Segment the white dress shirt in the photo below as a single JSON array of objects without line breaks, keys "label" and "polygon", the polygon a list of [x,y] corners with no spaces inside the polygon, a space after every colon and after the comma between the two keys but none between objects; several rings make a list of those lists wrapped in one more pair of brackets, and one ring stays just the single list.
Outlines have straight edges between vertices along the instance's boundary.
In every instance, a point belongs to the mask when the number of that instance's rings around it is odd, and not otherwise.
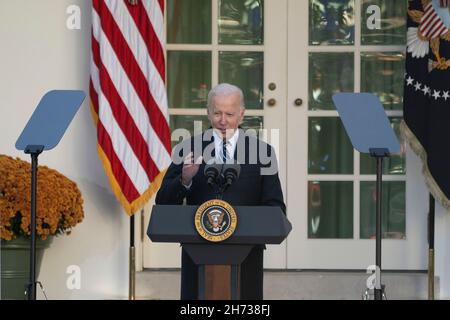
[{"label": "white dress shirt", "polygon": [[[227,144],[226,146],[228,155],[228,159],[233,159],[239,135],[239,131],[240,130],[236,129],[232,137],[228,140],[227,139]],[[213,130],[213,134],[215,147],[215,156],[217,163],[223,163],[222,154],[222,146],[223,142],[219,135],[217,134],[215,130]]]}]

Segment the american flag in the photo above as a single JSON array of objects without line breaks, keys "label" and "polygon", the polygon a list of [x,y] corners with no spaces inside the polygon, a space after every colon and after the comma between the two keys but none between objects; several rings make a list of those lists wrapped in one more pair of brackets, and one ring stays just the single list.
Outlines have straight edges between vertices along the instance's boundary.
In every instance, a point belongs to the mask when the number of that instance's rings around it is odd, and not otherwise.
[{"label": "american flag", "polygon": [[97,129],[98,152],[114,193],[128,214],[132,214],[142,207],[159,187],[166,169],[170,164],[171,149],[168,110],[165,86],[165,63],[163,49],[164,39],[164,0],[142,0],[130,2],[123,0],[93,0],[92,19],[92,50],[90,76],[90,90],[91,106]]}]

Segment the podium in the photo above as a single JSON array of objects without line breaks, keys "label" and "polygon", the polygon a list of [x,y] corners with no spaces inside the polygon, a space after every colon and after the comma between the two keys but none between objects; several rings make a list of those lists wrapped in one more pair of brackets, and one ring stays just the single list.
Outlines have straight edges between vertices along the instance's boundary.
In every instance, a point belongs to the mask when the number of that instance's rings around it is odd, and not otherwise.
[{"label": "podium", "polygon": [[221,242],[216,243],[207,241],[198,234],[194,224],[194,217],[198,206],[166,205],[154,205],[146,235],[154,242],[167,242],[180,243],[194,262],[199,266],[199,287],[198,298],[202,300],[240,300],[239,276],[241,264],[254,246],[269,244],[280,244],[287,236],[293,227],[279,207],[261,206],[234,206],[238,219],[236,229],[231,237]]}]

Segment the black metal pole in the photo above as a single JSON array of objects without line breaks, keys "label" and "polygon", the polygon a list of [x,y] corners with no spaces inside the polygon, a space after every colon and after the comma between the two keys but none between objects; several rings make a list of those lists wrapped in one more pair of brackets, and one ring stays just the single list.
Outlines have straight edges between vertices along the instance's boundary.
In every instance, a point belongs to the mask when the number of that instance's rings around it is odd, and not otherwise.
[{"label": "black metal pole", "polygon": [[428,227],[428,240],[429,244],[428,261],[428,300],[434,300],[434,263],[435,249],[434,245],[435,231],[435,200],[432,194],[430,192],[429,197],[429,204]]},{"label": "black metal pole", "polygon": [[376,266],[378,269],[378,277],[376,282],[376,286],[374,290],[375,300],[382,300],[381,275],[381,254],[382,232],[382,217],[381,213],[382,199],[382,171],[383,157],[377,156],[376,159],[377,167],[376,196]]},{"label": "black metal pole", "polygon": [[36,201],[37,179],[38,153],[31,153],[31,164],[32,168],[31,177],[31,223],[30,227],[31,229],[30,258],[30,269],[28,291],[27,289],[28,296],[28,300],[36,300],[36,243]]},{"label": "black metal pole", "polygon": [[31,192],[30,207],[31,211],[30,234],[30,264],[29,283],[27,287],[27,294],[28,300],[36,300],[36,209],[37,187],[38,158],[39,154],[44,150],[44,145],[29,145],[25,148],[24,152],[31,155]]},{"label": "black metal pole", "polygon": [[130,247],[134,247],[135,243],[134,239],[135,235],[135,220],[134,213],[131,217],[130,215]]},{"label": "black metal pole", "polygon": [[430,192],[429,197],[429,214],[428,233],[429,248],[434,250],[434,239],[435,227],[434,229],[435,223],[435,200],[432,194]]},{"label": "black metal pole", "polygon": [[130,218],[130,238],[129,259],[129,300],[135,300],[135,247],[135,240],[134,242],[135,234],[135,220],[134,213]]}]

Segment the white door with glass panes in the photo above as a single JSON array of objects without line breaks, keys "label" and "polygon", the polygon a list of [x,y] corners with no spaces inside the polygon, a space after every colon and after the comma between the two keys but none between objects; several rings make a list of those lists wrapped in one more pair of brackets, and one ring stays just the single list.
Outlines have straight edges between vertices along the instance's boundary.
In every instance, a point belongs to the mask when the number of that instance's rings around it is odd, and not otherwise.
[{"label": "white door with glass panes", "polygon": [[[353,149],[332,101],[332,94],[339,92],[371,92],[379,97],[398,137],[402,111],[407,1],[375,0],[312,0],[306,1],[288,0],[288,73],[287,124],[288,130],[287,187],[288,209],[289,218],[295,228],[288,240],[287,268],[320,269],[364,269],[375,263],[375,162],[369,156],[361,154]],[[401,152],[384,161],[383,180],[382,226],[383,230],[382,253],[382,269],[426,269],[426,222],[427,192],[419,173],[420,165],[418,160],[401,139]],[[296,105],[296,99],[302,99],[303,105]]]},{"label": "white door with glass panes", "polygon": [[[270,129],[268,141],[275,145],[279,159],[280,175],[289,219],[294,227],[288,239],[278,246],[268,246],[265,255],[265,267],[286,269],[364,269],[375,263],[375,168],[372,159],[353,150],[331,100],[334,92],[373,92],[379,96],[397,133],[402,114],[402,99],[406,26],[406,1],[371,0],[166,0],[167,44],[167,83],[171,129],[184,128],[191,133],[209,126],[206,116],[206,96],[209,89],[220,81],[233,83],[243,88],[247,110],[243,128]],[[402,153],[385,161],[383,180],[383,221],[382,268],[387,269],[426,269],[426,214],[427,192],[417,172],[420,168],[419,161],[402,141]],[[144,237],[143,255],[145,268],[180,267],[180,247],[176,244],[154,244]],[[373,15],[374,7],[380,18]],[[379,22],[381,29],[374,28]],[[145,223],[150,219],[147,212]]]}]

